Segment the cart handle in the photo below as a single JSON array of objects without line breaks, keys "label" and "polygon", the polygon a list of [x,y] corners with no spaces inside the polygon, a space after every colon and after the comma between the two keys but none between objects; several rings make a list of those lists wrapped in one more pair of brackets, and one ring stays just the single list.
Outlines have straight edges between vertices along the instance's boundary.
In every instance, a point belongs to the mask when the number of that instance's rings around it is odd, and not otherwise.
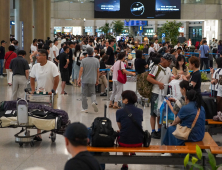
[{"label": "cart handle", "polygon": [[[26,88],[24,89],[26,93],[30,94],[31,88]],[[53,89],[50,91],[54,94],[56,94],[55,90]]]}]

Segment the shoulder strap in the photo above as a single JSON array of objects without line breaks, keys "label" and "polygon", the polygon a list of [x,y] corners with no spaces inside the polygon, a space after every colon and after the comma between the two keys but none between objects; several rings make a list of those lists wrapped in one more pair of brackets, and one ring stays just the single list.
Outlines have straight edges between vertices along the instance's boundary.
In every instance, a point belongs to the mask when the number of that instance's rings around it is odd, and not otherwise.
[{"label": "shoulder strap", "polygon": [[158,64],[157,67],[158,65],[158,70],[156,76],[154,77],[158,77],[159,73],[160,75],[161,69],[166,75],[165,70],[163,70]]},{"label": "shoulder strap", "polygon": [[5,60],[7,61],[13,52],[8,56],[9,57]]},{"label": "shoulder strap", "polygon": [[[79,160],[84,163],[88,166],[90,170],[98,170],[98,169],[93,166],[91,162],[87,159],[84,159],[80,157],[76,158],[75,159]],[[99,170],[101,170],[101,166],[100,169]]]},{"label": "shoulder strap", "polygon": [[219,74],[220,70],[221,72],[221,67],[215,74],[215,78],[216,80],[216,75]]},{"label": "shoulder strap", "polygon": [[142,128],[136,121],[133,117],[132,112],[131,114],[125,106],[124,109],[127,113],[128,115],[128,116],[137,128],[144,134],[144,132]]},{"label": "shoulder strap", "polygon": [[198,109],[197,114],[192,124],[191,129],[191,131],[194,127],[196,123],[200,113],[200,109]]}]

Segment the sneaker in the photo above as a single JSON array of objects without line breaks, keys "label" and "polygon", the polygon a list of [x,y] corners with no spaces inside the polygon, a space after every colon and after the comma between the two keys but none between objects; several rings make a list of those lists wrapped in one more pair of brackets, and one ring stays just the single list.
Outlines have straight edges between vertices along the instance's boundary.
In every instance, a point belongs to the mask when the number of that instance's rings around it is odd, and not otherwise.
[{"label": "sneaker", "polygon": [[69,82],[67,82],[66,85],[73,85]]},{"label": "sneaker", "polygon": [[161,154],[161,156],[172,156],[171,153],[163,153],[165,154]]},{"label": "sneaker", "polygon": [[81,112],[86,113],[88,113],[88,110],[86,109],[82,109]]},{"label": "sneaker", "polygon": [[152,132],[151,134],[151,138],[158,139],[160,139],[159,134],[158,136],[157,132]]},{"label": "sneaker", "polygon": [[161,131],[157,131],[159,132],[156,132],[160,140],[161,136]]},{"label": "sneaker", "polygon": [[93,102],[92,104],[92,108],[93,107],[95,112],[98,112],[98,108],[96,103]]},{"label": "sneaker", "polygon": [[128,166],[127,165],[123,165],[121,169],[122,170],[128,170]]},{"label": "sneaker", "polygon": [[105,93],[101,93],[100,96],[107,96],[107,94]]}]

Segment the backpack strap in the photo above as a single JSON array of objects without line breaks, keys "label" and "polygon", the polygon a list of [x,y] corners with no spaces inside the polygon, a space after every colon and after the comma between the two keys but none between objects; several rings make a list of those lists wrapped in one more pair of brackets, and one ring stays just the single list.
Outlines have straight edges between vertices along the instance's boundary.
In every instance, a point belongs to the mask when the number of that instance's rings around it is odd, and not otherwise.
[{"label": "backpack strap", "polygon": [[166,71],[165,70],[160,67],[162,66],[156,65],[158,66],[158,70],[156,75],[155,78],[158,77],[159,73],[160,75],[161,69],[163,71],[166,76]]}]

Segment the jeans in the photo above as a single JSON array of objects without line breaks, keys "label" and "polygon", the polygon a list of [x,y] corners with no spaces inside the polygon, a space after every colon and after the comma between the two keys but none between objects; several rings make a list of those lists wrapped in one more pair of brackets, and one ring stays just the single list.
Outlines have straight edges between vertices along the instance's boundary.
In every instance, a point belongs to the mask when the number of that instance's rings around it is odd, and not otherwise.
[{"label": "jeans", "polygon": [[0,59],[0,75],[3,75],[3,71],[4,67],[3,68],[4,63],[4,59]]},{"label": "jeans", "polygon": [[203,67],[203,62],[205,65],[205,69],[209,69],[208,62],[208,58],[200,58],[201,65],[200,68],[201,71]]}]

